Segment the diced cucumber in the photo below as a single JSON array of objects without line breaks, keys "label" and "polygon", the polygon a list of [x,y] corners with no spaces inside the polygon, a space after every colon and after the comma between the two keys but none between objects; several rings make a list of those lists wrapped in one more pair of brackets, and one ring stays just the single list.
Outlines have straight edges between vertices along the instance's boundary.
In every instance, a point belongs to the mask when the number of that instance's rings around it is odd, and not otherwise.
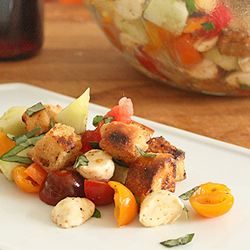
[{"label": "diced cucumber", "polygon": [[167,30],[168,30],[174,34],[179,35],[182,33],[185,26],[189,14],[187,9],[186,6],[185,1],[179,0],[151,0],[150,2],[144,11],[142,15],[144,19],[149,21]]},{"label": "diced cucumber", "polygon": [[227,71],[229,71],[239,69],[238,60],[238,58],[234,56],[228,55],[224,55],[220,54],[219,50],[217,46],[216,46],[204,53],[204,57],[212,61],[217,65],[223,69]]},{"label": "diced cucumber", "polygon": [[22,107],[18,106],[16,107],[12,107],[6,111],[2,117],[0,119],[0,131],[5,133],[6,134],[11,134],[15,136],[17,136],[26,133],[25,126],[25,124],[22,120],[22,116],[28,107]]},{"label": "diced cucumber", "polygon": [[55,116],[54,118],[57,123],[60,123],[71,126],[75,129],[75,133],[79,134],[83,133],[86,129],[88,114],[88,109],[90,97],[90,89],[88,88],[84,93]]},{"label": "diced cucumber", "polygon": [[[19,166],[21,164],[19,163],[13,162],[9,162],[0,160],[0,168],[3,173],[7,179],[7,180],[12,181],[13,181],[12,170]],[[19,153],[18,156],[20,156],[27,157],[27,153],[31,150],[32,147],[29,147]]]},{"label": "diced cucumber", "polygon": [[130,20],[134,20],[140,18],[145,7],[147,0],[115,0],[114,4],[114,8],[116,12],[120,14],[123,18]]},{"label": "diced cucumber", "polygon": [[141,19],[134,20],[130,20],[126,19],[120,15],[116,13],[114,17],[114,21],[117,28],[119,28],[122,32],[127,34],[134,39],[139,42],[143,44],[146,44],[148,41],[148,36],[145,29],[144,25]]}]

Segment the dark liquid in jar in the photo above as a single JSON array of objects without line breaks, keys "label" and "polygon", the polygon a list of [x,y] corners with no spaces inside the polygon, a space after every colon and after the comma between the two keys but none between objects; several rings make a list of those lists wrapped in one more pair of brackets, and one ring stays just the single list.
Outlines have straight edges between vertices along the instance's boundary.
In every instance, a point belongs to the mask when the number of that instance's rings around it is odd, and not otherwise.
[{"label": "dark liquid in jar", "polygon": [[43,0],[0,0],[0,59],[18,59],[35,55],[42,47],[43,39]]}]

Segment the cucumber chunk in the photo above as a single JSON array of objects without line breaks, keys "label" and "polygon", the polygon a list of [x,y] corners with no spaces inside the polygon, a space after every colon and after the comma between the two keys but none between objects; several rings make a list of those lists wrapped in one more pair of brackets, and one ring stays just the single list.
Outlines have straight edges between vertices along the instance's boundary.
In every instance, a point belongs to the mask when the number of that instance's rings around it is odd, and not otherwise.
[{"label": "cucumber chunk", "polygon": [[174,34],[179,35],[182,33],[185,26],[189,14],[187,9],[186,6],[185,1],[179,0],[151,0],[150,2],[144,11],[142,15],[144,19],[149,21],[167,30],[168,30]]},{"label": "cucumber chunk", "polygon": [[90,96],[90,89],[88,88],[84,93],[55,116],[54,118],[57,123],[60,123],[71,126],[76,129],[75,130],[75,134],[79,134],[83,133],[86,129],[88,114],[88,108]]},{"label": "cucumber chunk", "polygon": [[16,106],[18,107],[12,107],[6,111],[0,119],[0,131],[5,133],[6,134],[10,134],[16,136],[26,133],[25,127],[25,123],[22,120],[22,116],[28,107],[22,107]]}]

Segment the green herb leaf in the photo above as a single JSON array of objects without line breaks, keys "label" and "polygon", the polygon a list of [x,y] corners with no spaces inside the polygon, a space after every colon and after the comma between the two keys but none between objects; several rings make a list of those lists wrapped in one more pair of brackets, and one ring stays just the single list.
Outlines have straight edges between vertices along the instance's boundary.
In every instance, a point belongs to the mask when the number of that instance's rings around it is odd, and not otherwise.
[{"label": "green herb leaf", "polygon": [[94,141],[89,141],[89,143],[93,149],[101,149],[98,142]]},{"label": "green herb leaf", "polygon": [[188,191],[180,195],[179,198],[186,201],[187,200],[191,199],[190,198],[193,194],[199,187],[200,186],[195,186],[195,187]]},{"label": "green herb leaf", "polygon": [[55,124],[54,125],[54,121],[50,118],[50,122],[51,128],[53,128]]},{"label": "green herb leaf", "polygon": [[36,134],[41,128],[42,127],[38,127],[33,130],[25,134],[18,136],[13,137],[12,140],[16,143],[14,144],[18,145],[25,141]]},{"label": "green herb leaf", "polygon": [[130,167],[124,164],[120,161],[117,159],[113,157],[112,156],[112,161],[117,165],[123,167],[128,168]]},{"label": "green herb leaf", "polygon": [[147,157],[155,157],[156,155],[155,154],[151,154],[144,151],[140,148],[137,146],[136,147],[137,149],[142,156]]},{"label": "green herb leaf", "polygon": [[88,166],[88,162],[89,162],[87,158],[84,154],[81,154],[78,158],[73,167],[73,169],[76,169],[81,166]]},{"label": "green herb leaf", "polygon": [[186,3],[186,7],[190,15],[191,14],[194,12],[197,12],[197,9],[195,5],[194,0],[187,0],[185,1]]},{"label": "green herb leaf", "polygon": [[26,110],[26,114],[30,117],[34,115],[35,113],[45,109],[45,108],[41,102],[40,102],[36,104]]},{"label": "green herb leaf", "polygon": [[2,158],[1,159],[1,160],[9,162],[13,162],[29,165],[30,165],[34,162],[28,157],[26,157],[15,155],[11,156],[9,156]]},{"label": "green herb leaf", "polygon": [[96,207],[94,213],[92,216],[92,217],[97,218],[101,218],[101,213]]},{"label": "green herb leaf", "polygon": [[134,196],[136,200],[137,205],[140,207],[140,202],[139,198],[135,195]]},{"label": "green herb leaf", "polygon": [[104,119],[103,117],[104,124],[106,124],[111,123],[114,119],[116,117],[105,117]]},{"label": "green herb leaf", "polygon": [[201,24],[201,25],[206,31],[210,31],[215,29],[215,27],[212,21],[210,22],[206,22]]},{"label": "green herb leaf", "polygon": [[159,243],[165,246],[170,248],[171,247],[182,245],[184,245],[192,241],[193,237],[194,237],[194,233],[190,234],[187,234],[186,236],[175,239],[172,239],[161,242]]},{"label": "green herb leaf", "polygon": [[93,124],[96,128],[98,126],[103,119],[103,116],[99,115],[96,115],[93,119],[92,125]]},{"label": "green herb leaf", "polygon": [[186,216],[189,220],[189,210],[187,209],[188,208],[184,206],[183,210],[184,210]]}]

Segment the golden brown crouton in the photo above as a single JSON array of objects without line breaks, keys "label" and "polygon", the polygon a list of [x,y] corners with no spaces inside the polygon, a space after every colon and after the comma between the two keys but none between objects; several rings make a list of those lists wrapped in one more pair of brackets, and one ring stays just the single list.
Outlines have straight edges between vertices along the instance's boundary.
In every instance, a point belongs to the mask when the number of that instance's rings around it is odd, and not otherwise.
[{"label": "golden brown crouton", "polygon": [[249,57],[250,55],[250,36],[247,34],[240,31],[228,30],[224,30],[221,34],[219,38],[218,45],[219,50],[221,54],[230,55],[238,57]]},{"label": "golden brown crouton", "polygon": [[129,164],[135,160],[140,154],[136,148],[137,145],[140,148],[145,151],[148,146],[146,142],[149,138],[150,131],[154,131],[145,126],[135,122],[129,124],[125,124],[121,122],[110,122],[112,123],[105,124],[101,127],[100,131],[101,135],[100,147],[108,153],[113,157],[124,162]]},{"label": "golden brown crouton", "polygon": [[175,161],[171,154],[160,153],[156,153],[154,157],[148,157],[142,156],[138,157],[136,161],[131,164],[128,170],[126,179],[125,184],[135,195],[139,199],[141,203],[145,197],[150,193],[154,191],[161,190],[168,190],[174,193],[175,189],[175,185],[176,171]]},{"label": "golden brown crouton", "polygon": [[146,143],[148,143],[148,147],[147,152],[160,153],[167,153],[171,154],[176,161],[176,180],[174,181],[181,181],[185,179],[186,177],[185,164],[184,166],[185,153],[181,150],[177,149],[176,147],[172,145],[162,137],[154,137],[156,138],[152,138]]},{"label": "golden brown crouton", "polygon": [[74,133],[74,128],[69,126],[58,123],[52,129],[47,132],[43,138],[39,140],[36,144],[30,151],[28,155],[32,160],[44,168],[48,172],[53,170],[57,170],[64,169],[69,166],[73,165],[77,157],[81,154],[80,150],[82,146],[81,141],[81,137]]},{"label": "golden brown crouton", "polygon": [[59,105],[53,106],[55,105],[46,104],[44,105],[45,109],[37,112],[35,113],[30,117],[25,113],[23,114],[22,119],[26,125],[26,131],[28,132],[40,126],[41,128],[36,135],[38,135],[46,132],[50,130],[48,129],[51,129],[51,119],[52,119],[54,123],[54,119],[55,115],[59,113],[62,109],[63,108]]}]

